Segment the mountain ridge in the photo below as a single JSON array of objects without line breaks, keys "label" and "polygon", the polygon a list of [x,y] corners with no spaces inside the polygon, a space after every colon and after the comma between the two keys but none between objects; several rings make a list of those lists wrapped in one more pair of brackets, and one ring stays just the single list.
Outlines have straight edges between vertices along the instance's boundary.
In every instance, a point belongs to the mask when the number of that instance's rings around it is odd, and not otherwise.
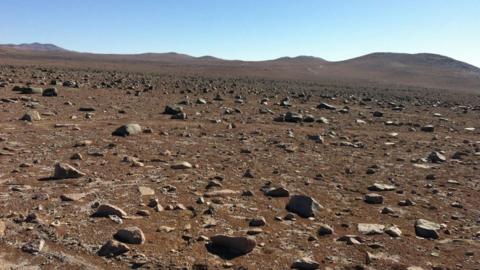
[{"label": "mountain ridge", "polygon": [[255,61],[233,60],[227,60],[208,55],[197,57],[174,52],[160,53],[122,54],[104,54],[77,52],[64,49],[52,44],[33,43],[16,45],[0,45],[0,62],[8,63],[15,62],[43,64],[84,66],[87,62],[89,67],[95,67],[167,72],[193,74],[240,76],[250,76],[283,79],[352,81],[365,82],[376,82],[384,84],[405,85],[447,89],[466,89],[480,92],[480,68],[470,64],[446,56],[429,53],[418,53],[414,54],[404,53],[380,52],[372,53],[341,61],[328,61],[318,57],[310,56],[282,57],[270,60]]}]

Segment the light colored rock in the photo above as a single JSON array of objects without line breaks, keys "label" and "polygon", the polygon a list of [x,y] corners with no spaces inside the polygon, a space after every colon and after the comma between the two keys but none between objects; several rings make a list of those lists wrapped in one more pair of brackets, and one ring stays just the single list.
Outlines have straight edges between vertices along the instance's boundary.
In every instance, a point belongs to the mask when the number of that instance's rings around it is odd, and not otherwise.
[{"label": "light colored rock", "polygon": [[87,195],[84,193],[71,193],[67,194],[62,194],[60,197],[62,201],[78,201],[85,197]]},{"label": "light colored rock", "polygon": [[182,162],[178,162],[171,165],[171,168],[174,169],[189,169],[193,167],[189,162],[183,161]]},{"label": "light colored rock", "polygon": [[384,232],[385,226],[380,224],[375,224],[359,223],[357,226],[358,231],[363,234],[368,235],[381,234]]},{"label": "light colored rock", "polygon": [[438,239],[439,235],[438,231],[442,227],[438,224],[424,219],[417,219],[415,223],[415,229],[416,235],[423,238],[434,239]]},{"label": "light colored rock", "polygon": [[155,190],[149,187],[143,186],[139,186],[138,189],[139,193],[140,191],[141,196],[150,196],[155,195]]}]

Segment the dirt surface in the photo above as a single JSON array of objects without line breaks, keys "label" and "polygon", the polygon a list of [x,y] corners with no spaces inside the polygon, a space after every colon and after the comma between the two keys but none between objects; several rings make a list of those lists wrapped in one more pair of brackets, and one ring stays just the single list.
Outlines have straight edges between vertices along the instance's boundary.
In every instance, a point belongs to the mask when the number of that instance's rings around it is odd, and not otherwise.
[{"label": "dirt surface", "polygon": [[[24,66],[17,64],[0,66],[0,236],[0,269],[291,269],[480,269],[479,163],[480,159],[480,95],[441,90],[288,80],[183,75],[89,69],[87,65],[80,67]],[[126,245],[130,251],[114,256],[101,256],[100,248],[111,239],[121,240],[116,245]],[[138,227],[134,239],[118,238],[117,230]],[[141,126],[129,126],[126,136],[112,136],[118,127],[133,123]],[[120,208],[107,214],[97,215],[104,203]],[[164,113],[167,105],[174,110],[177,104],[184,111],[173,115]],[[283,192],[286,197],[271,196],[273,188],[284,188]],[[215,242],[215,235],[242,237]],[[419,218],[432,222],[419,229]],[[67,170],[55,173],[57,161]]]}]

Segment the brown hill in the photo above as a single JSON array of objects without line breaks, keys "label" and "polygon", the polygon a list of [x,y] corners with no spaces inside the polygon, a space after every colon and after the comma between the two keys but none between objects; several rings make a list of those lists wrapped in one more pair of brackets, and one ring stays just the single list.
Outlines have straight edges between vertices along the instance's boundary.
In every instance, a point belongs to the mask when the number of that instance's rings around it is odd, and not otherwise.
[{"label": "brown hill", "polygon": [[111,54],[80,53],[66,50],[51,44],[44,44],[35,43],[16,45],[0,45],[0,63],[7,64],[20,64],[79,67],[129,70],[133,71],[184,74],[199,74],[215,76],[246,76],[282,79],[294,79],[333,82],[365,83],[374,84],[416,86],[432,88],[464,90],[480,92],[480,69],[466,63],[444,56],[431,54],[375,53],[348,60],[336,62],[330,62],[323,59],[309,56],[287,57],[264,61],[253,61],[225,60],[209,56],[195,57],[183,54],[173,53]]}]

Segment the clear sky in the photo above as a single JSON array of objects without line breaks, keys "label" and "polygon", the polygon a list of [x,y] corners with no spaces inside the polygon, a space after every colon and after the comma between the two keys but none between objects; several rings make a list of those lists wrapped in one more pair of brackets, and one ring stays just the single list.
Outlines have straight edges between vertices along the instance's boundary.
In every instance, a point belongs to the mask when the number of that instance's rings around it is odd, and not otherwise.
[{"label": "clear sky", "polygon": [[480,66],[480,0],[274,0],[47,0],[0,0],[0,43],[28,43],[32,42],[53,43],[67,49],[87,52],[116,53],[167,52],[173,51],[197,56],[210,55],[228,59],[261,60],[285,56],[312,55],[331,60],[342,60],[373,52],[428,52],[442,54]]}]

